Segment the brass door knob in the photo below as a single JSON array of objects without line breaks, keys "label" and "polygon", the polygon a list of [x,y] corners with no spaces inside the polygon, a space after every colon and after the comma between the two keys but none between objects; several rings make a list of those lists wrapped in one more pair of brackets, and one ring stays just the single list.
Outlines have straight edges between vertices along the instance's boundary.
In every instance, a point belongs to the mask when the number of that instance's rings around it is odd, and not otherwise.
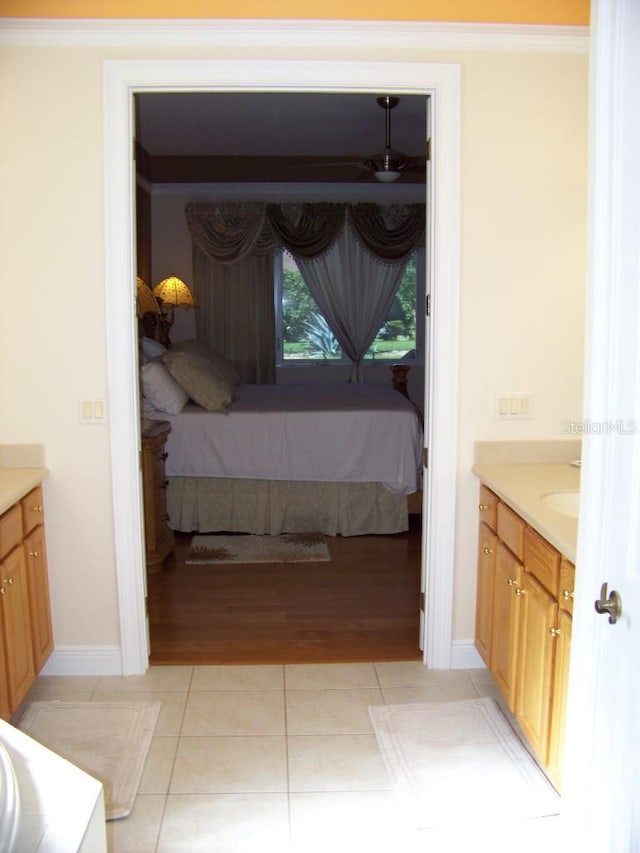
[{"label": "brass door knob", "polygon": [[600,598],[594,602],[596,612],[601,615],[608,614],[609,620],[609,624],[616,624],[622,613],[622,607],[621,598],[618,592],[613,590],[608,595],[608,584],[606,582],[601,585]]}]

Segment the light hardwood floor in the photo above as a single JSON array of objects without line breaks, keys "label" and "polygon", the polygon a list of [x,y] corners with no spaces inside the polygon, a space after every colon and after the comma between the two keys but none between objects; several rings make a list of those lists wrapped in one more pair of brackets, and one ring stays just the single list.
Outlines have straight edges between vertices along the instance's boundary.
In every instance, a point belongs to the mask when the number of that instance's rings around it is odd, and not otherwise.
[{"label": "light hardwood floor", "polygon": [[185,557],[192,536],[178,533],[175,553],[167,558],[161,572],[150,576],[148,585],[151,647],[150,664],[216,664],[346,662],[420,659],[419,638],[420,517],[412,516],[410,532],[389,536],[327,537],[332,561],[320,563],[251,564],[226,566],[186,566]]}]

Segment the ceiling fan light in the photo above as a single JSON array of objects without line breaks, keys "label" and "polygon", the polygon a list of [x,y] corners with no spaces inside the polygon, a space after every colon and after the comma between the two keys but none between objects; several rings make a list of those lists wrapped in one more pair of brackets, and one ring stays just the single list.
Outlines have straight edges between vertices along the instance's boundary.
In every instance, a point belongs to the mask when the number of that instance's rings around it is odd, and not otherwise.
[{"label": "ceiling fan light", "polygon": [[400,171],[384,169],[383,170],[374,171],[374,177],[380,182],[387,183],[391,183],[397,181],[401,175]]}]

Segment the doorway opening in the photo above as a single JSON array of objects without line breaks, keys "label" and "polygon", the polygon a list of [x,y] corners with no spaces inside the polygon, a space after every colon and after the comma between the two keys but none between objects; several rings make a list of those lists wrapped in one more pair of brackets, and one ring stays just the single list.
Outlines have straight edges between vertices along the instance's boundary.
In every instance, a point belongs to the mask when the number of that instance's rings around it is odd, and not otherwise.
[{"label": "doorway opening", "polygon": [[[174,273],[194,287],[190,231],[186,226],[185,207],[195,201],[209,204],[290,200],[308,202],[357,204],[360,200],[390,206],[425,202],[428,98],[415,95],[397,97],[393,113],[392,140],[404,168],[397,182],[379,183],[368,174],[367,157],[384,142],[382,116],[374,98],[368,93],[160,93],[135,95],[137,191],[137,275],[152,285]],[[412,513],[410,530],[392,539],[368,536],[329,541],[331,566],[266,564],[258,572],[248,567],[198,569],[186,563],[191,531],[174,533],[175,549],[158,571],[147,575],[151,663],[206,663],[419,658],[420,566],[421,530],[419,513]],[[404,356],[411,373],[412,402],[422,411],[424,385],[425,247],[423,243],[396,298],[397,316],[385,323],[365,360],[365,382],[391,385],[391,366]],[[345,381],[345,358],[298,356],[276,360],[276,382],[317,384]],[[273,350],[289,331],[305,331],[310,325],[303,300],[289,315],[277,310]],[[176,344],[203,333],[199,311],[178,312],[171,339]]]},{"label": "doorway opening", "polygon": [[[144,672],[149,662],[144,611],[145,583],[141,528],[141,496],[137,461],[140,438],[135,351],[136,327],[131,310],[132,292],[121,286],[123,281],[135,282],[133,199],[135,176],[130,154],[133,135],[133,95],[144,91],[185,90],[241,90],[290,91],[290,80],[297,80],[296,91],[393,91],[432,95],[434,104],[434,149],[441,152],[434,162],[434,209],[438,209],[438,231],[432,235],[433,329],[430,338],[430,389],[428,441],[430,452],[428,475],[433,487],[425,491],[425,525],[422,544],[422,570],[427,610],[423,626],[424,663],[433,668],[449,668],[451,657],[451,617],[455,492],[455,399],[457,351],[459,114],[460,86],[458,66],[424,64],[305,62],[112,62],[105,63],[106,284],[115,297],[108,304],[109,374],[112,434],[112,460],[122,667],[123,675]],[[438,574],[429,569],[438,564]]]}]

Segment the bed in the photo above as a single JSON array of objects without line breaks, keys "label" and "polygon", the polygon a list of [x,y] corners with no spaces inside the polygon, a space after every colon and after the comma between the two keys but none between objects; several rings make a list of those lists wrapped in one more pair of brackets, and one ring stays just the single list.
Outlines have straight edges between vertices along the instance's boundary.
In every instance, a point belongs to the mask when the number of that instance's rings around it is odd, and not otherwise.
[{"label": "bed", "polygon": [[[170,528],[185,532],[225,531],[277,535],[284,532],[320,532],[335,536],[401,532],[408,528],[407,497],[421,488],[422,432],[420,417],[410,400],[390,386],[374,384],[244,385],[232,381],[223,401],[204,399],[183,371],[185,362],[192,368],[194,355],[174,348],[160,358],[161,367],[142,367],[146,418],[166,420],[172,425],[166,446],[167,504]],[[158,393],[152,391],[149,375],[168,372],[180,397],[174,407],[158,404]]]}]

